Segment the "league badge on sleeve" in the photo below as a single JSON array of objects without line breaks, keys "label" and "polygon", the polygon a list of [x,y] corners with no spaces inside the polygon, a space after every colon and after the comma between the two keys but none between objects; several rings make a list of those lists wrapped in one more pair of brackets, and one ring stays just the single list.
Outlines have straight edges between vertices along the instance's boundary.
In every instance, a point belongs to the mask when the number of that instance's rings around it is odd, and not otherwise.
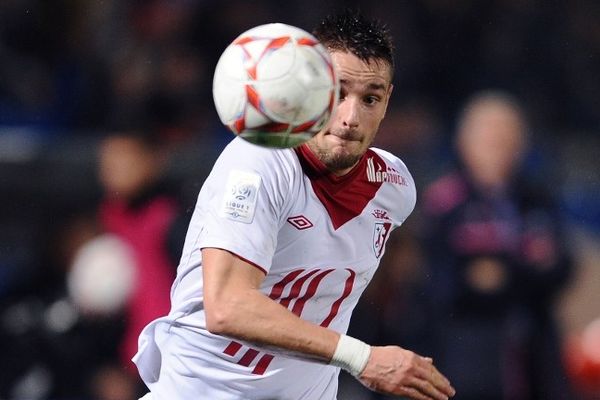
[{"label": "league badge on sleeve", "polygon": [[221,216],[235,221],[249,224],[253,221],[258,197],[258,192],[261,182],[261,177],[257,174],[245,171],[234,170],[230,172],[227,182],[221,210]]}]

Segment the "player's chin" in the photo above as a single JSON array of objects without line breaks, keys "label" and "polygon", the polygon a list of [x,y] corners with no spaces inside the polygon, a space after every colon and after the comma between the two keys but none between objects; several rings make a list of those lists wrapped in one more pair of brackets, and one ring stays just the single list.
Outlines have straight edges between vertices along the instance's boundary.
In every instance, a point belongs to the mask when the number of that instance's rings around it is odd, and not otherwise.
[{"label": "player's chin", "polygon": [[330,169],[335,170],[341,170],[349,168],[353,166],[357,163],[360,158],[362,154],[356,151],[349,151],[349,149],[337,147],[333,149],[329,154],[328,160],[326,162]]},{"label": "player's chin", "polygon": [[333,153],[337,154],[340,158],[357,159],[361,157],[365,150],[362,142],[358,141],[345,141],[333,147]]},{"label": "player's chin", "polygon": [[339,147],[334,149],[333,153],[335,154],[337,158],[342,159],[354,160],[360,157],[360,152],[358,146],[342,146],[344,147]]}]

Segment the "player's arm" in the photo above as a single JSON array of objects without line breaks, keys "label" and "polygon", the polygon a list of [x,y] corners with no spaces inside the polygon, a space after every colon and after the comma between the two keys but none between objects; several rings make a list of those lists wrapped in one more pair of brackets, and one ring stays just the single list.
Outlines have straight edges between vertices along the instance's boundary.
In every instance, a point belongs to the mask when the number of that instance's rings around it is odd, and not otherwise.
[{"label": "player's arm", "polygon": [[241,339],[270,347],[275,347],[287,352],[292,352],[301,357],[315,359],[326,363],[332,358],[340,335],[336,332],[301,319],[287,309],[258,290],[265,276],[261,270],[227,251],[213,248],[202,249],[204,289],[204,300],[207,328],[212,333]]},{"label": "player's arm", "polygon": [[258,290],[265,276],[261,270],[227,251],[214,248],[204,248],[202,252],[203,263],[204,299],[207,327],[210,332],[255,343],[293,353],[299,357],[347,367],[365,386],[383,393],[407,396],[419,400],[441,400],[453,395],[454,391],[445,377],[439,373],[430,360],[396,346],[369,347],[365,364],[360,367],[360,371],[352,370],[364,347],[356,340],[300,318]]}]

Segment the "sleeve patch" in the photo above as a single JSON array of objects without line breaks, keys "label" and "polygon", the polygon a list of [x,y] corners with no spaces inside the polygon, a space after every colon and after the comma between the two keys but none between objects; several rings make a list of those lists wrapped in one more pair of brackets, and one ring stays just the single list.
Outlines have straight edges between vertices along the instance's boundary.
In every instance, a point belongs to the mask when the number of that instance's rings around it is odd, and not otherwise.
[{"label": "sleeve patch", "polygon": [[259,190],[261,182],[261,178],[258,174],[245,171],[236,170],[232,170],[229,175],[226,186],[221,209],[220,216],[231,220],[248,224],[252,223],[255,213]]}]

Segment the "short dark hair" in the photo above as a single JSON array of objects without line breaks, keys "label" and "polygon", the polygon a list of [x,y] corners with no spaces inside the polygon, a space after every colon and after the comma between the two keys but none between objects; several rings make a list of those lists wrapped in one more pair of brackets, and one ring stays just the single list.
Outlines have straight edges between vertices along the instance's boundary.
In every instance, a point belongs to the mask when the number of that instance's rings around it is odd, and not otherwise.
[{"label": "short dark hair", "polygon": [[356,10],[346,9],[340,13],[327,16],[313,31],[316,38],[330,51],[343,51],[352,53],[365,62],[376,62],[383,61],[389,64],[392,75],[394,68],[394,47],[392,39],[388,29],[386,25],[377,19],[367,19],[361,12]]}]

